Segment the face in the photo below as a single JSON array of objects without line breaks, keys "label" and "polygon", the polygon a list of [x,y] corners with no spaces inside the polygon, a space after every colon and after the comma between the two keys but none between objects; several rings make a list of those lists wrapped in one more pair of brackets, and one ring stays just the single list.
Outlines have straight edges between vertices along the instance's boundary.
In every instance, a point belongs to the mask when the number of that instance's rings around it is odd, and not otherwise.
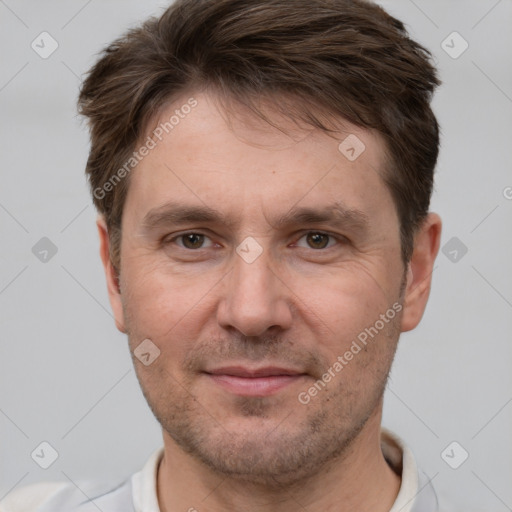
[{"label": "face", "polygon": [[[402,325],[404,264],[401,260],[398,218],[391,196],[382,179],[384,147],[378,135],[345,123],[335,138],[275,116],[283,132],[241,110],[227,115],[212,95],[194,95],[197,104],[133,170],[122,222],[120,293],[110,287],[110,296],[119,329],[128,334],[132,354],[145,339],[143,362],[134,356],[135,368],[146,399],[163,428],[165,438],[217,472],[252,481],[286,480],[312,474],[323,464],[342,455],[369,421],[379,416],[383,391]],[[365,149],[354,161],[352,151],[337,148],[348,135],[364,143]],[[187,102],[187,97],[161,112],[160,121],[168,120],[176,109]]]}]

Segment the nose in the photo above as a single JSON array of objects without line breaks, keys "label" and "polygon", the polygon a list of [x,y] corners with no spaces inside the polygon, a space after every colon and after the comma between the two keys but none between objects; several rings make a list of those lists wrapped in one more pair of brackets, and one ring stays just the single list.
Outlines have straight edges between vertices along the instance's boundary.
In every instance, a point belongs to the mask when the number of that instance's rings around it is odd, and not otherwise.
[{"label": "nose", "polygon": [[268,250],[264,250],[258,258],[250,263],[235,253],[233,269],[228,275],[224,282],[223,297],[218,307],[217,318],[219,325],[225,329],[235,328],[246,336],[260,336],[272,328],[290,329],[292,320],[292,313],[290,307],[290,297],[292,293],[272,265],[271,257]]}]

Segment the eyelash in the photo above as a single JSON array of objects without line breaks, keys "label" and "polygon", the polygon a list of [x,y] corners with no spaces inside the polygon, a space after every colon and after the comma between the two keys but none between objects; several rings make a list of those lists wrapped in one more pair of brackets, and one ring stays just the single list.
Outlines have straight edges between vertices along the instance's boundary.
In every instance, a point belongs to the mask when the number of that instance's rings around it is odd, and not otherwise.
[{"label": "eyelash", "polygon": [[[339,244],[343,244],[348,242],[347,238],[340,235],[335,235],[329,232],[321,231],[310,230],[310,231],[305,232],[300,236],[299,240],[310,234],[317,234],[330,237],[330,239],[336,240]],[[201,235],[207,238],[210,238],[205,234],[200,232],[194,231],[183,233],[172,238],[163,240],[162,243],[164,246],[169,245],[176,242],[176,240],[181,239],[189,235]],[[201,247],[197,249],[191,249],[181,246],[177,246],[181,249],[192,252],[198,252],[207,248]],[[334,247],[334,246],[324,248],[320,249],[316,249],[310,248],[312,250],[318,252],[325,251]]]}]

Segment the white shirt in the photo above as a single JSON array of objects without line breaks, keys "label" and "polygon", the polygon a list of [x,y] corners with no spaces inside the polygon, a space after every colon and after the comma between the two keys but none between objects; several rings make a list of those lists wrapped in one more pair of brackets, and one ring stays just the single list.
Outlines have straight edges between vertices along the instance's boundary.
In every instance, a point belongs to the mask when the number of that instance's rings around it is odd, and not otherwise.
[{"label": "white shirt", "polygon": [[[141,470],[117,485],[100,484],[91,482],[78,484],[79,489],[69,482],[57,483],[44,483],[27,486],[11,492],[0,504],[0,512],[99,512],[160,512],[157,496],[157,476],[158,466],[163,454],[163,447],[154,452]],[[389,512],[446,512],[439,508],[437,496],[428,477],[417,468],[413,454],[400,438],[386,429],[381,429],[381,445],[384,457],[397,474],[401,474],[401,486],[395,501]]]}]

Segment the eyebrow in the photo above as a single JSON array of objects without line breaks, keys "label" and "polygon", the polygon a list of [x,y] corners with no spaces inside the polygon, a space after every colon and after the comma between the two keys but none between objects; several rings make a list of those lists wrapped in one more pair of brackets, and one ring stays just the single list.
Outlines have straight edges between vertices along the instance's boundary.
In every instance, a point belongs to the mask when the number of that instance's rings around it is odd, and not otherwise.
[{"label": "eyebrow", "polygon": [[[368,215],[360,210],[346,207],[341,201],[320,208],[302,207],[294,206],[286,213],[269,222],[274,229],[281,229],[296,225],[305,225],[325,223],[335,226],[366,232],[370,224]],[[239,220],[229,218],[223,213],[204,205],[189,205],[178,202],[170,201],[161,206],[151,210],[145,215],[141,223],[141,227],[144,232],[150,232],[161,228],[179,224],[194,223],[219,224],[233,229]]]}]

